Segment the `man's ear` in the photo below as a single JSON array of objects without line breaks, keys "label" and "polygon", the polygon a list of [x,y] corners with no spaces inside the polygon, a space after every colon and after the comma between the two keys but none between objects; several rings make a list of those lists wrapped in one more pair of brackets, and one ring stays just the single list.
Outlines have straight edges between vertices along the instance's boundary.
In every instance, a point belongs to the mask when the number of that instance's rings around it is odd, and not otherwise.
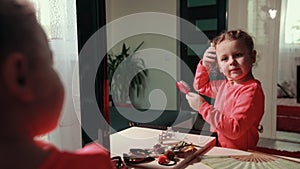
[{"label": "man's ear", "polygon": [[3,64],[3,80],[8,93],[9,93],[14,97],[21,100],[25,101],[29,101],[33,98],[32,91],[29,81],[30,73],[29,71],[28,58],[23,55],[24,54],[18,53],[12,53],[6,58]]}]

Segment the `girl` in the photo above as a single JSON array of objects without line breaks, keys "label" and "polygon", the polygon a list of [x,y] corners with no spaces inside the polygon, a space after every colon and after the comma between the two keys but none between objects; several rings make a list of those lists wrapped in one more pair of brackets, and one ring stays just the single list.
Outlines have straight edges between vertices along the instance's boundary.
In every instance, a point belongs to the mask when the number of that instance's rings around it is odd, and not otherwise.
[{"label": "girl", "polygon": [[[232,31],[226,32],[213,39],[211,46],[205,51],[203,58],[198,64],[194,81],[194,89],[201,94],[215,99],[214,105],[211,105],[196,93],[190,93],[186,95],[186,98],[193,109],[199,112],[202,116],[210,125],[210,130],[213,132],[217,132],[219,145],[223,147],[246,150],[249,149],[256,149],[256,145],[259,137],[257,129],[258,127],[264,112],[264,94],[260,82],[253,77],[252,68],[256,60],[256,52],[254,49],[254,45],[253,40],[249,34],[241,30],[234,30]],[[209,74],[210,66],[216,61],[220,71],[227,78],[224,80],[209,80]]]}]

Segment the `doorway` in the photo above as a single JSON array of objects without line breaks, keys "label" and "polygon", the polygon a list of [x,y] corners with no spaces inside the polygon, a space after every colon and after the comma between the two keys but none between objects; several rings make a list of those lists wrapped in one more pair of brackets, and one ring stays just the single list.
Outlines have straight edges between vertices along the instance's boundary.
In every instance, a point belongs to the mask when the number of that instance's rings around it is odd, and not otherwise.
[{"label": "doorway", "polygon": [[[227,19],[226,15],[227,11],[227,0],[207,0],[203,1],[193,0],[180,0],[180,18],[184,19],[193,24],[199,29],[194,31],[202,31],[209,41],[227,29]],[[193,83],[194,77],[187,76],[187,71],[184,67],[188,67],[188,71],[194,72],[192,73],[195,74],[197,66],[203,54],[209,45],[208,41],[203,43],[200,39],[197,40],[193,39],[189,39],[187,43],[180,42],[180,57],[182,61],[180,67],[180,79],[186,82],[191,85]],[[204,121],[201,115],[197,113],[193,127],[194,130],[199,131],[209,132],[209,127],[208,123]],[[190,107],[185,98],[185,95],[180,95],[180,109],[191,111],[193,111]],[[181,23],[180,26],[180,35],[182,40],[186,34],[185,24]],[[223,78],[222,74],[218,73],[209,77],[217,79]],[[210,104],[214,101],[212,99],[204,96]]]},{"label": "doorway", "polygon": [[295,141],[299,141],[299,136],[297,140],[296,139],[300,132],[300,127],[299,123],[300,117],[300,97],[299,90],[300,62],[300,20],[299,18],[300,12],[297,8],[300,4],[300,2],[296,0],[285,0],[281,1],[280,20],[279,46],[278,73],[278,77],[277,104],[277,138],[286,140]]}]

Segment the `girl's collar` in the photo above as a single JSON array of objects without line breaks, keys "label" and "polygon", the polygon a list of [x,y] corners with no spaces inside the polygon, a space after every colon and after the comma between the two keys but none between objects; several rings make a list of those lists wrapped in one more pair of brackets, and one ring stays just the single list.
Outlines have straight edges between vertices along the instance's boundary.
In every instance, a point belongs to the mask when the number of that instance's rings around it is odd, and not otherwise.
[{"label": "girl's collar", "polygon": [[237,82],[230,79],[226,79],[228,85],[231,86],[237,85],[250,83],[254,81],[256,81],[256,79],[252,78],[253,79],[249,79],[245,81],[238,83]]}]

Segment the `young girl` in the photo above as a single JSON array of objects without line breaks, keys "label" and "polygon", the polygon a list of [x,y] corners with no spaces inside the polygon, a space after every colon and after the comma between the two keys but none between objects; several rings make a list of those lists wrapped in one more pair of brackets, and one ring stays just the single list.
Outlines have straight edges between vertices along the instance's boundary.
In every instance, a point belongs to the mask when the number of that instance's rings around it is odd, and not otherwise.
[{"label": "young girl", "polygon": [[[241,30],[234,30],[223,33],[214,39],[211,45],[204,54],[203,58],[198,64],[194,81],[194,89],[201,94],[215,99],[214,105],[211,105],[205,101],[202,97],[195,93],[190,93],[186,95],[186,97],[191,107],[202,115],[203,119],[209,123],[212,132],[217,132],[219,145],[223,147],[246,150],[249,149],[255,149],[259,138],[258,131],[258,127],[264,112],[264,94],[260,82],[253,77],[252,68],[256,60],[256,52],[254,49],[254,44],[250,35]],[[227,78],[224,80],[209,80],[209,74],[210,66],[216,61],[220,71]]]}]

